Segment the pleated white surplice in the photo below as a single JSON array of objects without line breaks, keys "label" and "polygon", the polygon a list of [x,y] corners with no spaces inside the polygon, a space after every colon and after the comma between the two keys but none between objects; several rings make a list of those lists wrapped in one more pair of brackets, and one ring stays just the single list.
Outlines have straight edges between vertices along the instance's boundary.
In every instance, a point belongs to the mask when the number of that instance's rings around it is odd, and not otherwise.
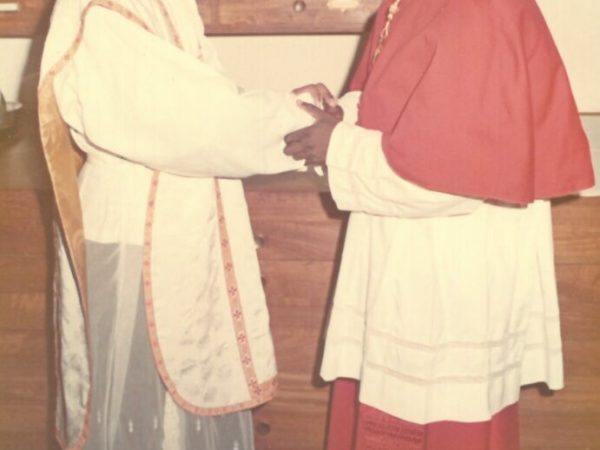
[{"label": "pleated white surplice", "polygon": [[[540,200],[525,206],[502,204],[429,190],[402,179],[390,167],[381,148],[381,132],[343,123],[334,130],[327,159],[331,192],[338,207],[351,212],[327,335],[321,374],[328,381],[342,376],[360,380],[360,401],[401,419],[420,424],[442,421],[479,422],[487,420],[505,407],[518,401],[521,385],[544,382],[552,389],[563,388],[563,368],[559,313],[554,266],[550,201]],[[354,117],[360,92],[353,92],[340,101]]]}]

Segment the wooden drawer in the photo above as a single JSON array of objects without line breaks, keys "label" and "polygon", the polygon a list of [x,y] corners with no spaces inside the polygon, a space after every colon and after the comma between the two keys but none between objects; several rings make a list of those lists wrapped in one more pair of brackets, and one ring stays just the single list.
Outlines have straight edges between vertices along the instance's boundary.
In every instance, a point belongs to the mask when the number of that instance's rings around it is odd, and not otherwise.
[{"label": "wooden drawer", "polygon": [[258,255],[260,260],[298,260],[333,261],[341,248],[340,234],[341,222],[309,222],[305,223],[282,221],[253,221],[252,225],[258,249]]},{"label": "wooden drawer", "polygon": [[44,31],[46,27],[51,8],[54,2],[53,0],[0,0],[0,9],[5,10],[8,8],[12,9],[13,5],[17,5],[18,11],[0,12],[0,36],[5,37],[9,36],[13,37],[22,36],[32,36]]},{"label": "wooden drawer", "polygon": [[49,422],[48,412],[45,399],[34,404],[20,402],[13,405],[9,408],[0,408],[0,438],[4,433],[14,435],[13,442],[0,440],[0,449],[5,450],[15,450],[19,449],[36,450],[40,450],[53,447],[48,445],[48,441],[42,442],[38,442],[39,446],[28,447],[22,446],[19,442],[22,437],[36,432],[41,434],[46,427],[42,426]]},{"label": "wooden drawer", "polygon": [[54,447],[50,429],[51,419],[48,384],[53,375],[50,353],[53,341],[48,312],[49,265],[48,260],[51,244],[48,234],[50,229],[51,199],[49,192],[26,190],[1,190],[0,195],[0,309],[0,434],[0,450],[48,450]]},{"label": "wooden drawer", "polygon": [[[247,196],[255,233],[262,237],[263,245],[258,252],[270,313],[280,378],[280,389],[275,400],[256,410],[254,415],[257,450],[318,450],[324,448],[329,389],[318,377],[326,319],[338,265],[345,214],[337,212],[328,194],[306,191],[287,192],[273,190],[248,192]],[[49,207],[41,208],[34,193],[4,191],[0,201],[0,266],[0,357],[0,450],[54,449],[50,428],[51,416],[47,380],[52,376],[51,351],[52,343],[45,292],[49,284],[46,257],[49,245],[44,242],[44,227],[49,228]],[[541,395],[536,388],[525,389],[521,404],[522,450],[561,450],[600,449],[600,366],[597,360],[600,342],[600,199],[579,199],[557,203],[553,210],[554,218],[558,287],[561,303],[566,373],[566,388],[550,397]]]},{"label": "wooden drawer", "polygon": [[255,411],[254,416],[256,443],[257,450],[322,450],[324,444],[329,388],[320,379],[318,375],[330,289],[335,273],[334,261],[282,261],[260,260],[269,309],[279,375],[280,388],[275,400]]},{"label": "wooden drawer", "polygon": [[10,255],[6,255],[0,254],[0,293],[33,293],[46,292],[49,285],[48,263],[43,256],[37,255],[20,255],[16,254]]},{"label": "wooden drawer", "polygon": [[555,253],[556,264],[600,264],[600,198],[579,198],[555,202],[553,206],[553,218]]},{"label": "wooden drawer", "polygon": [[[34,406],[47,397],[47,378],[44,374],[45,366],[38,373],[10,378],[8,383],[3,383],[0,387],[0,398],[2,398],[4,404],[25,405]],[[44,430],[43,423],[36,426],[42,431]]]},{"label": "wooden drawer", "polygon": [[338,257],[341,250],[343,225],[347,215],[336,210],[333,201],[329,195],[316,192],[248,192],[246,195],[259,256],[259,260],[334,261]]},{"label": "wooden drawer", "polygon": [[272,323],[274,327],[289,330],[304,330],[310,328],[317,329],[323,320],[328,308],[328,303],[336,274],[336,269],[333,261],[278,261],[262,260],[260,263],[262,275]]},{"label": "wooden drawer", "polygon": [[[597,347],[595,354],[600,355],[600,265],[558,265],[556,270],[561,316],[562,331],[563,339],[575,342],[590,340],[596,343]],[[581,356],[586,358],[590,355]]]},{"label": "wooden drawer", "polygon": [[[55,440],[52,433],[41,431],[32,431],[31,428],[23,432],[17,432],[0,430],[0,450],[59,450],[57,444],[53,444]],[[30,421],[36,420],[36,416],[30,415]],[[0,422],[2,419],[2,415],[0,412]],[[48,423],[51,419],[47,419]]]},{"label": "wooden drawer", "polygon": [[0,305],[2,309],[2,313],[0,313],[0,332],[3,330],[45,330],[49,325],[47,308],[48,297],[45,292],[41,292],[25,293],[21,292],[9,294],[0,292]]},{"label": "wooden drawer", "polygon": [[541,395],[537,387],[529,387],[522,391],[520,407],[521,450],[580,450],[584,449],[595,450],[600,449],[600,408],[600,392],[598,388],[597,379],[588,377],[568,377],[565,389],[550,395]]},{"label": "wooden drawer", "polygon": [[[226,0],[212,1],[213,12],[204,7],[204,16],[208,18],[207,31],[214,34],[288,33],[359,33],[365,28],[365,24],[380,4],[380,0],[267,0],[258,2],[254,0],[240,0],[234,1]],[[200,1],[201,11],[203,10],[202,0]]]},{"label": "wooden drawer", "polygon": [[297,223],[302,222],[327,222],[331,220],[344,220],[349,214],[338,211],[333,200],[329,193],[294,191],[288,192],[282,191],[246,191],[246,197],[252,221],[274,221],[278,222],[285,221]]},{"label": "wooden drawer", "polygon": [[52,220],[52,199],[49,193],[41,193],[29,190],[12,190],[2,192],[0,199],[0,243],[0,255],[14,254],[39,255],[45,255],[51,243],[50,229],[46,230],[42,224],[50,224]]},{"label": "wooden drawer", "polygon": [[[0,373],[7,374],[9,367],[28,368],[45,368],[45,364],[41,362],[46,358],[49,343],[47,342],[48,334],[43,330],[12,330],[2,329],[0,332],[0,357],[3,367]],[[19,377],[19,372],[15,371],[14,374],[15,379]]]},{"label": "wooden drawer", "polygon": [[47,268],[52,260],[51,218],[52,214],[52,202],[50,193],[28,190],[4,190],[0,196],[0,257],[0,294],[17,293],[45,293],[49,286],[49,272]]},{"label": "wooden drawer", "polygon": [[291,384],[284,377],[280,377],[281,388],[276,399],[265,406],[261,407],[254,411],[255,438],[256,450],[324,450],[326,421],[326,413],[329,394],[327,387],[302,391],[293,389]]}]

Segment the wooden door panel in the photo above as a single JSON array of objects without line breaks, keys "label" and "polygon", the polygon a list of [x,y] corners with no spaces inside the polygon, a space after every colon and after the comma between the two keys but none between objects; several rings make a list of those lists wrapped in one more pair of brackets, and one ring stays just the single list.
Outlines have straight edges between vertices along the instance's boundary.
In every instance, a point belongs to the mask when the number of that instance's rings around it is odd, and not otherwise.
[{"label": "wooden door panel", "polygon": [[[32,36],[45,30],[47,20],[54,0],[0,0],[0,7],[2,11],[0,13],[0,36],[5,37]],[[9,9],[13,10],[13,6],[18,9],[15,11],[6,11]]]},{"label": "wooden door panel", "polygon": [[266,0],[258,2],[254,0],[245,0],[229,1],[225,0],[219,2],[217,8],[217,23],[207,28],[214,33],[241,34],[258,33],[353,33],[361,32],[370,16],[375,12],[380,2],[379,0],[350,1],[346,0]]}]

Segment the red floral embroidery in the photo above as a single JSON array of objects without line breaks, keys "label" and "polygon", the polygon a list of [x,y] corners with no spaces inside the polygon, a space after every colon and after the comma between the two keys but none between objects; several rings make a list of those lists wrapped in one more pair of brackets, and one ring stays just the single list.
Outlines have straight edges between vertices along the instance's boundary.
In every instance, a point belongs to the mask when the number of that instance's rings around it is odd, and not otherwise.
[{"label": "red floral embroidery", "polygon": [[251,379],[249,385],[253,393],[256,395],[260,394],[261,390],[261,388],[258,383],[256,379],[252,378],[254,379]]},{"label": "red floral embroidery", "polygon": [[158,5],[165,20],[169,28],[173,41],[179,48],[183,49],[183,47],[179,34],[176,29],[173,22],[171,17],[165,5],[162,0],[157,0]]}]

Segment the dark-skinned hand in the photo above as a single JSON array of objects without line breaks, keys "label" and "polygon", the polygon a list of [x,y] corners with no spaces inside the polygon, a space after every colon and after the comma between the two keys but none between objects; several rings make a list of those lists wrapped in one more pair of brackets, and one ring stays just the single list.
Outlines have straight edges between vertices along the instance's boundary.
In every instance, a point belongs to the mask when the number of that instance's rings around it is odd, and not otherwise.
[{"label": "dark-skinned hand", "polygon": [[307,165],[321,165],[325,164],[329,144],[332,132],[336,125],[341,121],[340,117],[319,108],[311,104],[303,102],[299,102],[299,106],[315,118],[316,120],[314,124],[308,127],[290,133],[284,137],[286,146],[283,152],[297,160],[305,159]]}]

